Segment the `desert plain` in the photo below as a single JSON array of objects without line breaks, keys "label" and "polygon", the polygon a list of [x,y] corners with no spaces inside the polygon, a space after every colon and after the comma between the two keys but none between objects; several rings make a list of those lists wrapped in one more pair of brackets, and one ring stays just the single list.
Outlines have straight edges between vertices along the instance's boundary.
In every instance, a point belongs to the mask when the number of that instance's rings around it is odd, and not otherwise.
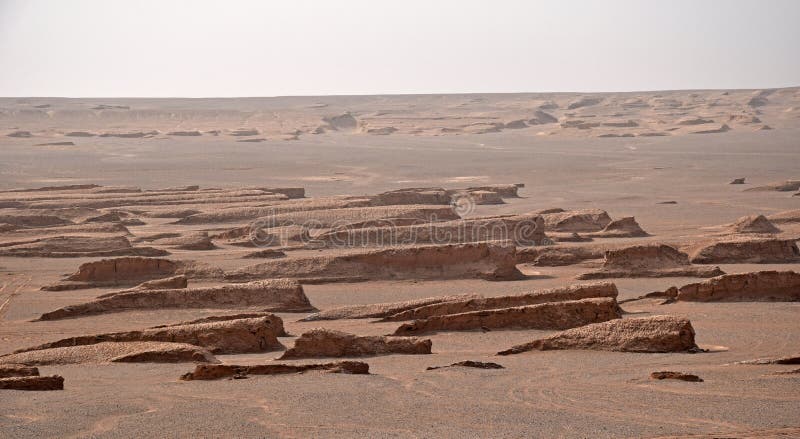
[{"label": "desert plain", "polygon": [[122,99],[0,98],[0,437],[799,437],[800,425],[800,88],[592,93],[342,96],[215,99]]}]

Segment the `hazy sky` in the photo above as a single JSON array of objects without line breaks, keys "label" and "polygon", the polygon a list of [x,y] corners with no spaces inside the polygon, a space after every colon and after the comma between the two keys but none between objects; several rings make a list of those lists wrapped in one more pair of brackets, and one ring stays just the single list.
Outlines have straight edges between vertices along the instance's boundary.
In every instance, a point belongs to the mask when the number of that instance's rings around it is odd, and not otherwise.
[{"label": "hazy sky", "polygon": [[554,91],[603,91],[703,88],[756,88],[800,85],[800,0],[594,0],[482,0],[336,0],[192,1],[162,0],[0,0],[0,96],[250,96],[344,94]]}]

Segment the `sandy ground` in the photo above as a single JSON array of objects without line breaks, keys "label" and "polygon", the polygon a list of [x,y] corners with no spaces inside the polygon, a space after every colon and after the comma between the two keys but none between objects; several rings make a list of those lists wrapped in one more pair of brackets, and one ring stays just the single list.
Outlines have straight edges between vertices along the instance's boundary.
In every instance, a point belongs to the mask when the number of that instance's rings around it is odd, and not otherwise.
[{"label": "sandy ground", "polygon": [[[653,237],[608,242],[684,242],[744,215],[799,209],[800,199],[791,192],[747,192],[743,189],[800,177],[800,90],[785,89],[772,92],[742,91],[673,92],[602,95],[602,103],[568,110],[578,95],[499,95],[291,98],[224,100],[124,100],[0,99],[0,134],[29,130],[31,137],[0,137],[0,190],[86,183],[149,189],[194,184],[204,187],[305,187],[307,197],[371,194],[406,187],[463,187],[494,183],[525,183],[519,197],[501,205],[479,206],[473,216],[518,213],[547,208],[603,208],[614,218],[633,216]],[[42,373],[65,376],[64,392],[1,391],[0,398],[0,437],[277,437],[654,437],[697,434],[778,437],[800,437],[800,375],[773,375],[793,366],[736,365],[736,361],[800,353],[800,303],[681,303],[662,305],[655,299],[623,304],[630,315],[674,314],[688,317],[696,330],[698,345],[711,351],[703,354],[644,354],[580,351],[537,352],[505,357],[493,355],[499,350],[545,335],[548,331],[445,332],[432,335],[433,355],[396,355],[367,358],[372,375],[308,374],[254,377],[244,380],[178,381],[193,364],[64,365],[40,367]],[[0,258],[0,354],[73,335],[129,330],[218,314],[219,310],[170,310],[138,311],[48,322],[30,322],[44,312],[91,299],[109,290],[38,291],[93,258]],[[476,292],[490,297],[570,284],[586,265],[522,268],[531,277],[514,283],[471,280],[383,281],[305,285],[306,294],[317,308]],[[297,322],[304,314],[280,314],[291,336],[280,340],[287,346],[305,330],[322,326],[370,336],[391,333],[398,324],[363,321]],[[196,259],[230,269],[254,262],[237,259],[245,249],[225,246],[211,251],[171,250],[173,259]],[[615,279],[622,300],[698,280],[687,278]],[[543,105],[559,122],[476,134],[474,124],[529,120]],[[727,132],[694,135],[679,119],[702,116],[730,126]],[[560,125],[572,119],[612,121],[635,119],[637,127],[568,128]],[[429,371],[425,368],[469,359],[501,363],[505,370],[454,368]],[[66,133],[79,130],[93,133],[159,130],[158,134],[141,138],[69,137]],[[213,225],[178,228],[156,218],[130,230],[136,236],[167,230],[211,229]],[[648,374],[661,369],[698,374],[705,382],[652,381]],[[329,117],[351,112],[358,126],[309,134]],[[728,273],[772,269],[798,271],[800,264],[720,265]],[[278,357],[279,353],[218,356],[224,363],[262,364]],[[262,142],[241,142],[229,133],[240,128],[257,128]],[[200,130],[204,135],[188,137],[165,134],[177,130]],[[746,113],[762,122],[741,123],[729,117]],[[398,131],[376,136],[367,130],[391,126]],[[763,95],[766,105],[748,106],[749,100]],[[129,106],[125,109],[91,109],[101,104]],[[635,137],[597,137],[609,133],[632,133]],[[659,138],[638,135],[652,131],[670,133]],[[739,176],[748,178],[745,185],[727,184]],[[798,236],[799,228],[783,227],[786,235]],[[70,141],[75,145],[36,145]]]}]

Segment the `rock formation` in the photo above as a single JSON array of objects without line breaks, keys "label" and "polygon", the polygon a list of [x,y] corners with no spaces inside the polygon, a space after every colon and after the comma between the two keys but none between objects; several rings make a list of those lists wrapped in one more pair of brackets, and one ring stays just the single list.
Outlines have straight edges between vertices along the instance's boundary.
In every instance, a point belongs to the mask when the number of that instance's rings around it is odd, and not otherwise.
[{"label": "rock formation", "polygon": [[669,352],[695,352],[698,348],[695,343],[695,332],[689,320],[672,316],[654,316],[650,317],[611,320],[607,322],[588,325],[563,331],[498,353],[500,355],[516,354],[533,350],[552,350],[579,349],[650,353]]},{"label": "rock formation", "polygon": [[214,363],[218,362],[214,356],[207,350],[197,346],[181,343],[153,342],[104,342],[96,344],[62,347],[17,353],[0,356],[0,363],[11,363],[29,365],[50,365],[119,362],[163,362],[167,363],[182,362],[191,362]]},{"label": "rock formation", "polygon": [[774,234],[782,232],[772,222],[762,215],[750,215],[739,218],[733,223],[727,226],[725,230],[729,233],[738,234]]},{"label": "rock formation", "polygon": [[588,260],[604,258],[604,251],[597,248],[574,246],[540,246],[538,247],[526,247],[517,249],[517,259],[518,263],[530,263],[536,266],[563,266],[576,264]]},{"label": "rock formation", "polygon": [[324,282],[348,280],[409,279],[440,279],[479,278],[491,280],[511,280],[520,278],[521,274],[516,267],[515,247],[484,243],[469,244],[399,247],[335,256],[302,257],[273,260],[242,268],[226,274],[226,279],[233,280],[286,277],[300,280],[304,282]]},{"label": "rock formation", "polygon": [[717,242],[703,246],[699,246],[691,250],[691,262],[702,264],[737,263],[788,263],[800,261],[800,251],[794,239],[777,239],[773,238],[765,239],[738,238]]},{"label": "rock formation", "polygon": [[631,277],[670,277],[674,276],[683,277],[711,277],[723,274],[719,267],[708,268],[691,265],[687,254],[681,252],[673,247],[663,244],[650,244],[646,245],[638,245],[606,251],[603,266],[597,271],[582,274],[576,277],[582,279],[622,278]]},{"label": "rock formation", "polygon": [[735,274],[729,274],[716,277],[700,282],[685,285],[679,289],[676,300],[685,301],[698,301],[702,302],[727,301],[800,301],[800,274],[793,271],[762,271],[758,272]]},{"label": "rock formation", "polygon": [[598,232],[591,232],[584,235],[588,237],[611,238],[618,238],[641,237],[650,236],[647,232],[643,230],[633,217],[625,217],[617,220],[614,220],[607,224],[605,228]]},{"label": "rock formation", "polygon": [[42,315],[40,320],[55,320],[131,310],[177,308],[240,308],[257,307],[276,312],[301,312],[314,310],[304,293],[301,285],[295,281],[286,279],[273,279],[239,284],[229,284],[220,286],[165,290],[137,291],[122,293],[80,304],[68,306]]},{"label": "rock formation", "polygon": [[670,379],[686,381],[693,382],[703,382],[703,379],[702,379],[696,375],[679,372],[667,371],[660,371],[656,372],[652,372],[650,375],[651,379],[659,380]]},{"label": "rock formation", "polygon": [[285,334],[282,320],[274,315],[261,317],[167,326],[142,330],[72,337],[17,351],[15,353],[64,347],[95,344],[105,342],[162,342],[183,343],[204,347],[214,354],[231,354],[265,352],[284,348],[276,337]]},{"label": "rock formation", "polygon": [[63,390],[64,378],[55,374],[51,376],[28,376],[4,378],[0,378],[0,389],[35,391]]},{"label": "rock formation", "polygon": [[593,232],[602,231],[612,221],[609,215],[605,211],[598,209],[587,209],[583,210],[550,213],[543,215],[545,222],[545,231],[572,232]]},{"label": "rock formation", "polygon": [[621,318],[619,307],[613,298],[593,298],[573,301],[549,302],[533,305],[432,316],[401,325],[393,335],[400,336],[416,335],[440,331],[486,330],[515,328],[522,329],[564,329]]},{"label": "rock formation", "polygon": [[369,374],[369,364],[356,361],[341,361],[332,363],[310,364],[273,364],[251,365],[244,366],[220,364],[213,365],[205,364],[197,365],[194,371],[183,375],[180,379],[185,381],[198,380],[212,380],[224,378],[246,378],[250,375],[271,375],[303,373],[310,371],[322,371],[330,373],[357,374]]},{"label": "rock formation", "polygon": [[592,298],[610,298],[617,299],[618,291],[614,283],[602,282],[601,283],[583,284],[540,290],[525,294],[490,297],[486,298],[480,297],[473,297],[457,299],[421,305],[386,315],[381,321],[400,321],[422,319],[437,316],[487,310],[525,306],[553,302],[571,301]]},{"label": "rock formation", "polygon": [[431,354],[432,340],[413,337],[359,336],[339,331],[324,329],[314,329],[301,335],[295,342],[294,347],[286,351],[280,359],[331,357],[357,357],[396,354]]},{"label": "rock formation", "polygon": [[461,295],[432,297],[427,298],[398,302],[346,306],[326,310],[312,314],[300,320],[303,321],[308,321],[373,318],[388,317],[409,310],[436,304],[448,302],[465,300],[482,297],[474,293]]}]

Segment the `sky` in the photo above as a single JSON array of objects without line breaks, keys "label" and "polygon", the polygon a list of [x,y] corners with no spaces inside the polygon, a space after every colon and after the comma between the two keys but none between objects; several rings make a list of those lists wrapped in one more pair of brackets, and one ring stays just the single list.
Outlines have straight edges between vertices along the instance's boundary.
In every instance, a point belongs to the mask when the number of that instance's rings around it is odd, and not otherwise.
[{"label": "sky", "polygon": [[785,87],[800,85],[800,1],[794,0],[547,0],[392,0],[215,0],[0,0],[0,96],[129,97],[208,97],[488,92],[619,91],[680,89]]}]

